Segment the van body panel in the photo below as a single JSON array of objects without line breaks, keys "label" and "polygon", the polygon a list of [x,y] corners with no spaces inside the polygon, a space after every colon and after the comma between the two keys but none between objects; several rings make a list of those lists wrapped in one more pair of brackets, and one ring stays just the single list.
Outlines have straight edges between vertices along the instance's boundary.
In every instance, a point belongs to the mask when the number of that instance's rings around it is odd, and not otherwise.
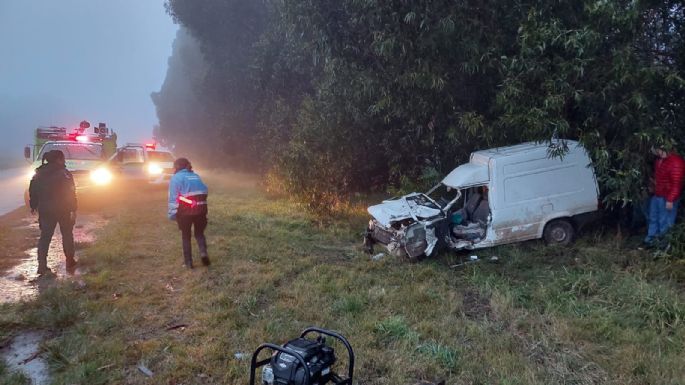
[{"label": "van body panel", "polygon": [[490,196],[492,221],[491,229],[495,236],[494,243],[499,244],[541,238],[546,224],[555,219],[569,217],[597,210],[598,190],[591,162],[585,150],[576,142],[568,141],[568,152],[562,157],[549,157],[546,146],[523,144],[503,151],[487,150],[482,153],[491,155],[492,171]]}]

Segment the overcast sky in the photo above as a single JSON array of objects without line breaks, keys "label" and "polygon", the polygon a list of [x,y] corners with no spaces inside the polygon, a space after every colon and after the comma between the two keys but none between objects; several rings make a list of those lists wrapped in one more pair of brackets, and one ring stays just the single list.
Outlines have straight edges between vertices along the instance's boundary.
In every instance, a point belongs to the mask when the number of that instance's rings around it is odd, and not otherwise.
[{"label": "overcast sky", "polygon": [[4,135],[0,143],[0,150],[23,152],[19,147],[30,142],[35,128],[40,125],[52,125],[75,127],[83,118],[94,123],[103,122],[116,129],[122,142],[147,140],[151,137],[152,127],[158,121],[149,93],[159,90],[166,74],[167,62],[177,27],[165,12],[162,0],[0,0],[0,132]]}]

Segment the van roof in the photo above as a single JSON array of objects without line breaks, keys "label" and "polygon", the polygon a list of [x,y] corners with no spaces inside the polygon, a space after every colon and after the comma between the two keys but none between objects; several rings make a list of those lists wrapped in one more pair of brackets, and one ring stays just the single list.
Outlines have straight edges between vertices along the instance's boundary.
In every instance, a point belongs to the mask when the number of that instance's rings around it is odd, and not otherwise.
[{"label": "van roof", "polygon": [[[472,161],[479,163],[487,163],[486,159],[497,159],[519,155],[527,153],[543,151],[547,152],[551,144],[547,142],[528,142],[511,146],[499,147],[472,152]],[[569,149],[572,150],[580,145],[577,141],[564,139],[558,139],[552,142],[555,143],[560,143],[565,142]]]}]

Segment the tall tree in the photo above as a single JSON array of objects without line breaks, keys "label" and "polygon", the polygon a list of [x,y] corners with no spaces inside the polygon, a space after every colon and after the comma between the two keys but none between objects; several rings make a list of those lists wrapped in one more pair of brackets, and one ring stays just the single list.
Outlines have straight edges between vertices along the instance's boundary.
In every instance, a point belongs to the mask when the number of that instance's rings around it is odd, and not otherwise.
[{"label": "tall tree", "polygon": [[168,62],[168,68],[165,80],[159,92],[155,92],[151,96],[156,107],[159,124],[155,131],[155,135],[162,144],[173,148],[179,153],[187,153],[198,154],[201,147],[206,144],[200,138],[208,132],[197,128],[206,126],[208,120],[201,102],[201,88],[207,68],[197,42],[185,27],[181,27],[178,31],[172,49],[172,54]]}]

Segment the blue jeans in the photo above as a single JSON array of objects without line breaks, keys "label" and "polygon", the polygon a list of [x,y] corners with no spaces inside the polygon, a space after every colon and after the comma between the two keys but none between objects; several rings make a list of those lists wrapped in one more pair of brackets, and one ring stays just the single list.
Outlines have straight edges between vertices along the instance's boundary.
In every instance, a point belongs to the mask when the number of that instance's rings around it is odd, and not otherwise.
[{"label": "blue jeans", "polygon": [[648,228],[648,233],[645,242],[651,242],[658,237],[662,237],[674,225],[676,217],[679,201],[674,202],[672,210],[666,210],[666,199],[662,197],[652,196],[649,203]]}]

